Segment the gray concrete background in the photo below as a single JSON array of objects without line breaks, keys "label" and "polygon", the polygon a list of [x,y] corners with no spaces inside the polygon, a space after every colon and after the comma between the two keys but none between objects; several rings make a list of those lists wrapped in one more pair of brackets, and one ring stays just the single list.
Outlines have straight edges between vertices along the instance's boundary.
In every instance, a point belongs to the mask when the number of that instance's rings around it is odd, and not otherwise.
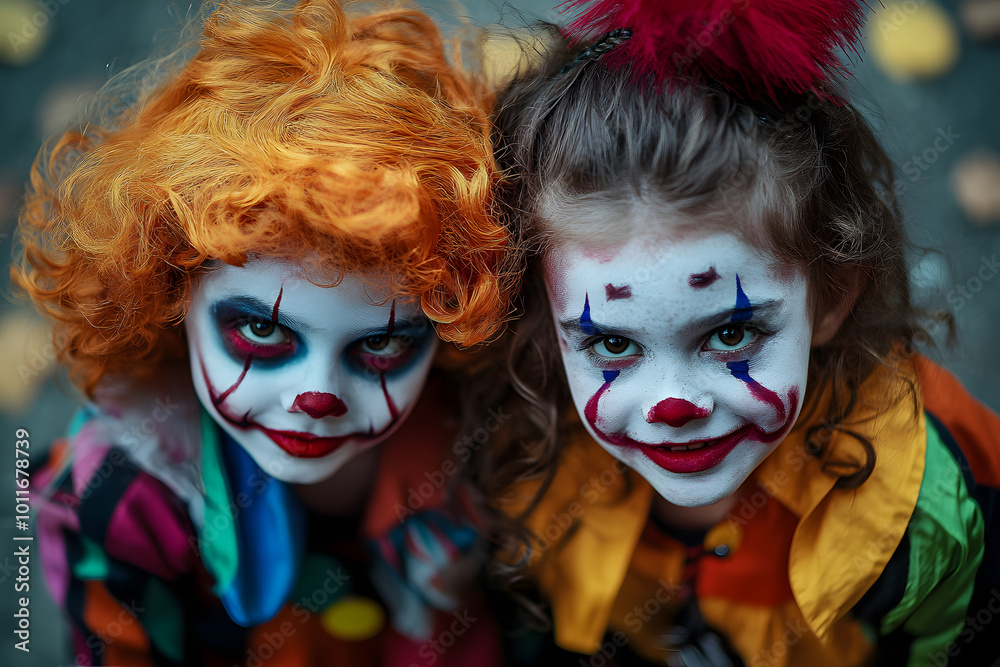
[{"label": "gray concrete background", "polygon": [[[34,457],[39,458],[45,446],[62,432],[77,399],[56,371],[41,337],[21,335],[29,309],[12,298],[6,266],[10,259],[14,214],[32,158],[46,135],[58,129],[59,109],[72,105],[82,92],[97,88],[107,77],[142,58],[154,44],[168,43],[187,7],[158,0],[57,0],[47,47],[33,63],[18,67],[0,65],[0,257],[4,258],[0,289],[7,298],[0,302],[0,345],[5,362],[0,367],[23,399],[0,407],[0,498],[9,499],[0,505],[0,619],[0,665],[63,665],[70,655],[61,618],[44,592],[38,555],[33,556],[31,578],[32,650],[29,655],[13,649],[14,569],[13,437],[17,427],[30,429]],[[1000,338],[1000,278],[983,282],[980,290],[968,298],[958,296],[957,287],[976,277],[985,260],[1000,254],[1000,227],[981,227],[967,220],[956,203],[948,179],[958,160],[984,148],[1000,154],[1000,53],[997,46],[977,44],[962,36],[960,61],[951,72],[932,82],[902,85],[886,78],[867,57],[857,66],[852,88],[856,99],[867,100],[875,124],[898,167],[912,239],[918,245],[935,251],[924,259],[920,271],[922,290],[928,304],[952,307],[957,319],[960,340],[939,357],[988,405],[1000,410]],[[533,17],[554,17],[548,2],[467,0],[462,11],[452,2],[429,0],[423,3],[442,22],[455,24],[457,16],[468,16],[480,24],[500,22],[516,29]],[[945,151],[937,151],[933,144],[943,131],[954,138]],[[932,150],[933,162],[914,170],[913,158]],[[26,363],[40,373],[22,382],[17,369]],[[945,11],[957,18],[957,1],[944,0]]]}]

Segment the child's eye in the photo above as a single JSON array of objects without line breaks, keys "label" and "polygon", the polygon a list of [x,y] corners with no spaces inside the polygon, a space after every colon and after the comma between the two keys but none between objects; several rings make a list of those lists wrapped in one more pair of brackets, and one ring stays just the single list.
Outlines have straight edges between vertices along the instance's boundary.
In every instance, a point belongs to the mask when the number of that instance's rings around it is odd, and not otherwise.
[{"label": "child's eye", "polygon": [[721,328],[715,331],[705,343],[705,348],[710,350],[723,351],[731,351],[740,349],[750,344],[756,339],[758,334],[757,330],[742,324],[732,324]]},{"label": "child's eye", "polygon": [[238,328],[238,333],[250,342],[259,345],[280,345],[289,341],[287,334],[277,325],[273,322],[260,320],[253,320],[245,323]]},{"label": "child's eye", "polygon": [[597,354],[604,357],[613,358],[636,355],[641,353],[641,347],[631,339],[619,336],[607,336],[591,344],[591,349]]},{"label": "child's eye", "polygon": [[381,373],[391,371],[402,367],[409,361],[420,346],[419,339],[407,336],[381,334],[367,337],[359,340],[353,344],[350,350],[350,354],[361,367],[370,369]]},{"label": "child's eye", "polygon": [[364,354],[368,354],[380,356],[391,356],[399,353],[406,347],[400,337],[384,335],[371,336],[360,341],[359,346],[359,351]]},{"label": "child's eye", "polygon": [[225,336],[231,351],[238,356],[251,356],[262,359],[274,358],[294,351],[296,346],[291,334],[283,327],[271,321],[253,318],[247,318],[235,322],[225,328]]}]

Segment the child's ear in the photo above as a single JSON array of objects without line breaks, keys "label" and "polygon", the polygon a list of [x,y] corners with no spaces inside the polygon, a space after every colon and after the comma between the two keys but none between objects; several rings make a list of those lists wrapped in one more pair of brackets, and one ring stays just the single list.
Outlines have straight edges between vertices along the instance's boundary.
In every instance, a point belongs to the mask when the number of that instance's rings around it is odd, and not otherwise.
[{"label": "child's ear", "polygon": [[837,278],[837,283],[840,289],[840,294],[833,304],[815,313],[811,343],[812,347],[819,347],[831,341],[853,308],[867,281],[863,277],[859,270],[845,268]]}]

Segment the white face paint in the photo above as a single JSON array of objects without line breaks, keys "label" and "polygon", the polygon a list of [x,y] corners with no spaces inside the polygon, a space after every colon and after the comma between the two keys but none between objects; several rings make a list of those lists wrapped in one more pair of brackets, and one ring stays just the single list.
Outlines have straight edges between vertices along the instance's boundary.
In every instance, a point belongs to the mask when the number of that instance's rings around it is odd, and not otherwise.
[{"label": "white face paint", "polygon": [[199,400],[220,426],[270,475],[285,482],[309,484],[328,478],[353,457],[385,440],[407,417],[422,391],[437,341],[433,328],[416,303],[395,301],[373,306],[379,295],[364,274],[347,274],[337,287],[321,287],[309,281],[297,264],[275,259],[255,259],[240,267],[225,265],[202,276],[195,287],[186,320],[193,381]]},{"label": "white face paint", "polygon": [[812,330],[804,272],[786,265],[778,276],[776,258],[756,250],[731,233],[688,234],[677,227],[654,238],[638,238],[608,250],[567,243],[554,248],[545,259],[546,280],[568,380],[575,404],[591,435],[616,458],[636,470],[669,502],[688,507],[708,505],[734,493],[754,468],[774,450],[793,425],[805,391]]}]

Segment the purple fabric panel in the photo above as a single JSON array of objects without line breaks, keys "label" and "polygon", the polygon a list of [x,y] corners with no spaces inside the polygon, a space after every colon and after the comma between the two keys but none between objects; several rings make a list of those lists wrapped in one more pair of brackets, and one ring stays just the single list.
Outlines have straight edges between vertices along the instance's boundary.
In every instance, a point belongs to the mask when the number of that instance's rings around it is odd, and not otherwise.
[{"label": "purple fabric panel", "polygon": [[104,546],[109,556],[125,561],[166,580],[175,580],[178,575],[189,572],[194,568],[196,559],[193,528],[183,506],[166,486],[147,473],[140,472],[121,498],[112,515],[106,535]]},{"label": "purple fabric panel", "polygon": [[46,499],[41,502],[37,518],[38,534],[42,567],[46,582],[58,606],[64,607],[70,576],[70,570],[67,558],[65,541],[62,532],[64,528],[72,532],[79,532],[79,522],[73,509],[56,501]]}]

